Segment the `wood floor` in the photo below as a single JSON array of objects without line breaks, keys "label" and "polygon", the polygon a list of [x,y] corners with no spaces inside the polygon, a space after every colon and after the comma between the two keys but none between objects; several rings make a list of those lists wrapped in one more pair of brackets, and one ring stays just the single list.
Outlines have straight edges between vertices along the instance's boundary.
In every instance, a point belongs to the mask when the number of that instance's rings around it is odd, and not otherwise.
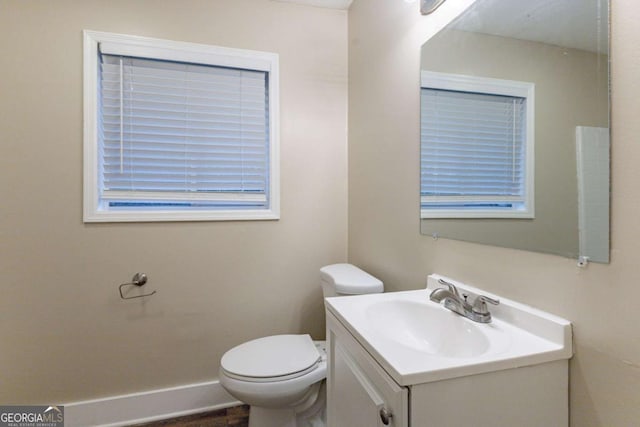
[{"label": "wood floor", "polygon": [[154,422],[141,424],[137,424],[131,427],[248,427],[249,413],[249,405],[243,405],[214,411]]}]

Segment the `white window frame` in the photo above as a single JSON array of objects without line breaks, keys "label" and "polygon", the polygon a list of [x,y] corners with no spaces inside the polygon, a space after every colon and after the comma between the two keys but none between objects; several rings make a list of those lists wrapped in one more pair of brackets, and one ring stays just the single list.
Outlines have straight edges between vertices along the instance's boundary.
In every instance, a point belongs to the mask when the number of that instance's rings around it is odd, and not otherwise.
[{"label": "white window frame", "polygon": [[[84,187],[84,222],[139,222],[164,221],[254,220],[274,220],[280,218],[279,116],[279,64],[278,55],[274,53],[245,50],[119,34],[84,30]],[[268,72],[269,112],[269,207],[265,209],[189,210],[109,210],[100,207],[99,195],[98,132],[98,55],[100,42],[115,47],[122,55],[248,69]]]},{"label": "white window frame", "polygon": [[[421,70],[421,88],[427,88],[495,95],[500,95],[525,98],[526,102],[525,181],[524,209],[506,209],[502,210],[496,209],[426,209],[421,207],[421,218],[500,218],[531,219],[535,218],[534,196],[535,192],[534,178],[535,174],[535,83],[437,72]],[[427,196],[421,196],[421,205],[427,201]]]}]

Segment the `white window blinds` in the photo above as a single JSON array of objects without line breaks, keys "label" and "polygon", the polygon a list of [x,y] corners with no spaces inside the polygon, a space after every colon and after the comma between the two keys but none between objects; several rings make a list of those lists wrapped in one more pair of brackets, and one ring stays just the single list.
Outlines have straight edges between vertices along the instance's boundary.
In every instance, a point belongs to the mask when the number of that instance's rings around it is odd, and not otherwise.
[{"label": "white window blinds", "polygon": [[101,113],[98,118],[99,189],[101,200],[111,208],[146,207],[167,209],[172,207],[233,208],[265,208],[269,202],[269,115],[268,72],[261,71],[105,54],[100,54],[99,73],[99,102]]},{"label": "white window blinds", "polygon": [[526,201],[526,107],[526,98],[521,97],[428,88],[421,88],[421,202],[423,210],[486,210],[522,209]]}]

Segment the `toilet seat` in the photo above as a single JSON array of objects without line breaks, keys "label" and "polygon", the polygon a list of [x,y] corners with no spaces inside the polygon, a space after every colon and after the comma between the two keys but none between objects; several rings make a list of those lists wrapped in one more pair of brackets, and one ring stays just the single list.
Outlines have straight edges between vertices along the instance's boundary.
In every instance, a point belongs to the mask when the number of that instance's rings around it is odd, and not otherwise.
[{"label": "toilet seat", "polygon": [[271,382],[284,381],[304,376],[317,368],[322,358],[310,336],[306,335],[277,335],[256,339],[237,346],[226,352],[221,359],[221,369],[226,376],[237,380],[251,382]]}]

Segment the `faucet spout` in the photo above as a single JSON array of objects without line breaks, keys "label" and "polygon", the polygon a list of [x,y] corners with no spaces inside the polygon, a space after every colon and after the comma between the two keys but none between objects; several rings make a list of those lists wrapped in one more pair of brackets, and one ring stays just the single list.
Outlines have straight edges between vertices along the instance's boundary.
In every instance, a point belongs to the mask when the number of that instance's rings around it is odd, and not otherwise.
[{"label": "faucet spout", "polygon": [[454,300],[460,299],[459,298],[459,296],[453,293],[449,290],[444,288],[437,288],[431,292],[430,297],[431,300],[437,303],[439,303],[448,298]]},{"label": "faucet spout", "polygon": [[446,286],[448,288],[438,288],[432,291],[430,295],[430,299],[438,304],[446,298],[451,298],[455,300],[460,300],[460,296],[458,291],[455,285],[442,279],[438,279],[438,283]]},{"label": "faucet spout", "polygon": [[455,285],[442,279],[439,279],[439,283],[446,286],[448,288],[437,288],[431,292],[430,299],[438,304],[444,301],[444,307],[460,315],[467,317],[467,312],[471,311],[471,306],[460,295]]},{"label": "faucet spout", "polygon": [[447,282],[439,278],[439,283],[446,286],[446,288],[436,288],[430,294],[430,300],[439,304],[443,302],[444,307],[458,314],[476,322],[485,323],[491,322],[491,315],[487,309],[486,302],[496,305],[500,302],[483,295],[477,296],[473,306],[466,301],[467,297],[461,297],[456,287],[451,283]]}]

